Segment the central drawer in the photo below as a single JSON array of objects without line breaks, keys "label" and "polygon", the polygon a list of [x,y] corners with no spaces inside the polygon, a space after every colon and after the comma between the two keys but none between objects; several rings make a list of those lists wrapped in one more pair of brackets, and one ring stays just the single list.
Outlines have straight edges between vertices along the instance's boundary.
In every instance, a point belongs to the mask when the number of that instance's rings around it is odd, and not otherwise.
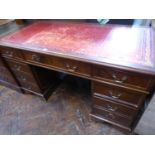
[{"label": "central drawer", "polygon": [[82,62],[74,60],[67,59],[65,58],[61,58],[53,56],[50,56],[42,54],[35,53],[29,52],[25,52],[24,55],[26,60],[30,62],[32,62],[43,65],[50,67],[53,67],[67,72],[79,74],[86,76],[90,76],[91,74],[91,66],[89,64]]},{"label": "central drawer", "polygon": [[136,91],[135,91],[124,88],[119,87],[107,84],[96,82],[92,82],[92,88],[93,94],[94,96],[98,96],[112,100],[118,102],[129,105],[133,106],[137,108],[143,103],[144,103],[144,100],[146,96],[147,95]]},{"label": "central drawer", "polygon": [[82,62],[74,60],[67,59],[55,57],[53,60],[53,65],[58,68],[62,69],[68,72],[80,74],[86,76],[91,76],[91,68],[89,64]]}]

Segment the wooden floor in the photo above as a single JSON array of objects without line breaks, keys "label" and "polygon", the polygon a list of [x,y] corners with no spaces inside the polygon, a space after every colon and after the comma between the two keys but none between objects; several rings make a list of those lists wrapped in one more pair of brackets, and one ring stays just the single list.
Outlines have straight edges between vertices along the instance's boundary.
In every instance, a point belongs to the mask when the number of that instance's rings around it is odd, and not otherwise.
[{"label": "wooden floor", "polygon": [[89,89],[86,87],[89,87],[88,83],[85,81],[79,83],[74,78],[73,80],[69,77],[60,84],[60,85],[56,90],[51,96],[47,103],[41,98],[34,95],[27,95],[21,94],[17,92],[2,86],[0,86],[0,134],[44,134],[42,135],[49,134],[60,134],[58,135],[67,134],[67,135],[74,134],[102,134],[100,135],[107,134],[123,134],[123,133],[109,125],[105,123],[101,123],[95,122],[90,120],[89,116],[90,110],[90,106],[91,102]]}]

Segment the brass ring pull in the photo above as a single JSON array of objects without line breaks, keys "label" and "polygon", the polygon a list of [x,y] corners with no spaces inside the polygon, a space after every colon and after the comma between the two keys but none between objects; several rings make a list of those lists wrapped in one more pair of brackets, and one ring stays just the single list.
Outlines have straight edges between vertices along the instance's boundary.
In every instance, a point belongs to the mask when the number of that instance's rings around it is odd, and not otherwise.
[{"label": "brass ring pull", "polygon": [[73,67],[68,64],[65,64],[65,66],[69,72],[75,72],[76,71],[78,67],[77,66],[73,66]]},{"label": "brass ring pull", "polygon": [[107,109],[110,111],[111,111],[115,112],[117,109],[117,107],[113,107],[109,105],[107,105]]},{"label": "brass ring pull", "polygon": [[115,99],[119,99],[121,97],[122,93],[118,93],[116,94],[115,92],[115,94],[111,91],[109,91],[110,96]]},{"label": "brass ring pull", "polygon": [[67,64],[64,66],[68,69],[71,67],[69,66],[71,65]]},{"label": "brass ring pull", "polygon": [[40,61],[40,57],[38,55],[34,54],[32,56],[32,60],[36,61]]},{"label": "brass ring pull", "polygon": [[26,78],[23,76],[22,76],[19,78],[23,81],[26,81]]},{"label": "brass ring pull", "polygon": [[115,119],[115,115],[111,114],[113,113],[109,113],[105,116],[108,118]]},{"label": "brass ring pull", "polygon": [[13,52],[11,51],[6,51],[5,53],[9,56],[13,56]]},{"label": "brass ring pull", "polygon": [[19,65],[14,65],[14,69],[18,71],[22,70],[21,69],[21,66]]},{"label": "brass ring pull", "polygon": [[112,76],[115,82],[120,83],[126,82],[125,81],[129,78],[127,76],[123,76],[120,80],[115,74],[112,74]]}]

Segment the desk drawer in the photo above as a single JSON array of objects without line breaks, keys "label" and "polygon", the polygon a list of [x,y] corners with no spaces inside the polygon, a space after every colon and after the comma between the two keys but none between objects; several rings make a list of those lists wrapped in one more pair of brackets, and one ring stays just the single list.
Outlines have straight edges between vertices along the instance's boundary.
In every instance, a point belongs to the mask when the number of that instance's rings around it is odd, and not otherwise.
[{"label": "desk drawer", "polygon": [[129,105],[133,106],[137,108],[143,103],[146,96],[147,95],[136,91],[131,90],[133,91],[127,89],[114,86],[110,85],[97,82],[93,82],[92,84],[92,88],[93,94],[94,96],[98,96],[112,100],[118,102]]},{"label": "desk drawer", "polygon": [[32,74],[26,74],[28,73],[14,71],[14,73],[17,78],[19,82],[27,82],[32,83],[37,85],[36,82],[36,81],[33,76]]},{"label": "desk drawer", "polygon": [[94,66],[93,69],[93,76],[94,78],[109,81],[115,83],[116,83],[130,87],[136,88],[141,90],[149,90],[153,84],[155,80],[154,80],[153,76],[140,73],[138,73],[127,71],[123,71],[121,70],[108,67],[104,67]]},{"label": "desk drawer", "polygon": [[138,110],[134,108],[120,104],[111,100],[108,100],[103,98],[97,97],[93,97],[93,107],[99,107],[108,111],[111,112],[118,114],[130,119],[134,118],[138,112]]},{"label": "desk drawer", "polygon": [[30,52],[25,52],[24,55],[25,59],[28,61],[41,64],[46,65],[51,65],[53,60],[52,59],[51,57],[43,54],[34,53]]},{"label": "desk drawer", "polygon": [[19,59],[23,59],[23,56],[21,51],[17,49],[15,49],[4,47],[0,47],[0,51],[3,56],[7,56],[7,57]]},{"label": "desk drawer", "polygon": [[60,70],[64,70],[68,72],[80,74],[87,76],[90,76],[91,74],[91,68],[89,64],[81,62],[74,60],[67,59],[63,58],[59,58],[54,56],[49,56],[41,54],[31,53],[33,52],[29,53],[31,52],[27,53],[25,53],[25,58],[27,61],[34,62],[40,64],[49,66],[60,69]]},{"label": "desk drawer", "polygon": [[89,64],[81,62],[74,60],[67,59],[63,58],[54,58],[53,61],[53,65],[58,68],[62,69],[68,72],[74,73],[81,74],[85,76],[90,76],[91,74],[91,68]]},{"label": "desk drawer", "polygon": [[23,63],[21,63],[7,59],[5,59],[10,68],[14,71],[16,71],[20,72],[21,71],[26,73],[30,73],[31,75],[31,71],[28,65]]},{"label": "desk drawer", "polygon": [[7,63],[13,72],[16,78],[19,82],[23,89],[24,88],[28,90],[40,93],[40,89],[35,79],[34,78],[32,73],[31,70],[27,64],[24,64],[11,60],[5,58],[6,63]]},{"label": "desk drawer", "polygon": [[93,108],[92,113],[92,114],[100,117],[106,121],[106,120],[109,121],[119,124],[123,125],[124,126],[130,127],[133,121],[133,120],[125,118],[114,113],[101,109],[97,108]]}]

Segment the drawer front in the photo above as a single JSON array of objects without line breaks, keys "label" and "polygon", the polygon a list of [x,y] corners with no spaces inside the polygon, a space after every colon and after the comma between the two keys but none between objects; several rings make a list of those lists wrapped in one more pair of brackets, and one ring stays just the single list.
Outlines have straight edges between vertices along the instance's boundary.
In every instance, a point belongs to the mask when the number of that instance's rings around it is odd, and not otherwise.
[{"label": "drawer front", "polygon": [[5,47],[1,47],[0,50],[1,54],[4,56],[11,57],[9,58],[23,59],[22,51],[18,50],[19,49],[14,49]]},{"label": "drawer front", "polygon": [[20,72],[14,71],[14,73],[20,83],[23,82],[27,82],[37,85],[37,83],[33,76],[33,75],[22,72]]},{"label": "drawer front", "polygon": [[101,109],[97,108],[93,108],[92,113],[94,115],[101,117],[103,119],[116,123],[120,124],[124,126],[130,127],[133,121],[133,120],[128,119],[120,116],[114,113],[112,113],[108,111]]},{"label": "drawer front", "polygon": [[60,70],[64,70],[68,72],[74,73],[81,74],[85,76],[90,76],[91,74],[91,68],[89,64],[81,62],[74,60],[67,59],[63,58],[59,58],[54,56],[47,56],[47,55],[31,53],[29,52],[30,53],[25,53],[25,55],[24,55],[26,60],[32,62],[34,62],[40,64],[49,66],[60,69]]},{"label": "drawer front", "polygon": [[62,69],[68,72],[74,73],[81,74],[85,76],[91,76],[91,66],[89,64],[73,60],[61,58],[54,58],[53,61],[53,65],[58,68]]},{"label": "drawer front", "polygon": [[50,60],[50,57],[46,55],[42,54],[35,53],[29,52],[25,52],[24,55],[25,59],[28,61],[40,64],[47,65],[51,65],[52,63],[52,57]]},{"label": "drawer front", "polygon": [[6,63],[7,63],[13,72],[19,82],[22,87],[23,88],[24,88],[31,91],[35,92],[40,93],[40,89],[36,82],[30,69],[28,65],[26,64],[22,64],[18,62],[11,60],[5,58]]},{"label": "drawer front", "polygon": [[113,101],[97,97],[93,97],[93,107],[99,107],[108,111],[111,112],[118,114],[130,119],[134,118],[138,112],[138,110],[130,107],[129,106],[125,106]]},{"label": "drawer front", "polygon": [[29,66],[26,64],[24,64],[17,62],[7,59],[5,59],[10,68],[14,71],[16,71],[20,72],[21,71],[26,73],[31,74],[31,70]]},{"label": "drawer front", "polygon": [[123,85],[125,85],[129,87],[133,87],[141,90],[149,90],[152,85],[153,85],[154,81],[154,80],[153,76],[149,75],[142,74],[140,73],[136,73],[127,71],[123,71],[118,69],[114,69],[109,67],[102,67],[94,66],[93,69],[93,77],[98,79],[105,80],[110,82],[117,83]]},{"label": "drawer front", "polygon": [[114,101],[126,104],[133,106],[137,108],[143,103],[146,96],[146,94],[143,94],[132,90],[132,91],[127,89],[114,86],[110,85],[97,82],[93,82],[92,85],[92,87],[93,95],[100,96],[104,98],[107,98]]}]

